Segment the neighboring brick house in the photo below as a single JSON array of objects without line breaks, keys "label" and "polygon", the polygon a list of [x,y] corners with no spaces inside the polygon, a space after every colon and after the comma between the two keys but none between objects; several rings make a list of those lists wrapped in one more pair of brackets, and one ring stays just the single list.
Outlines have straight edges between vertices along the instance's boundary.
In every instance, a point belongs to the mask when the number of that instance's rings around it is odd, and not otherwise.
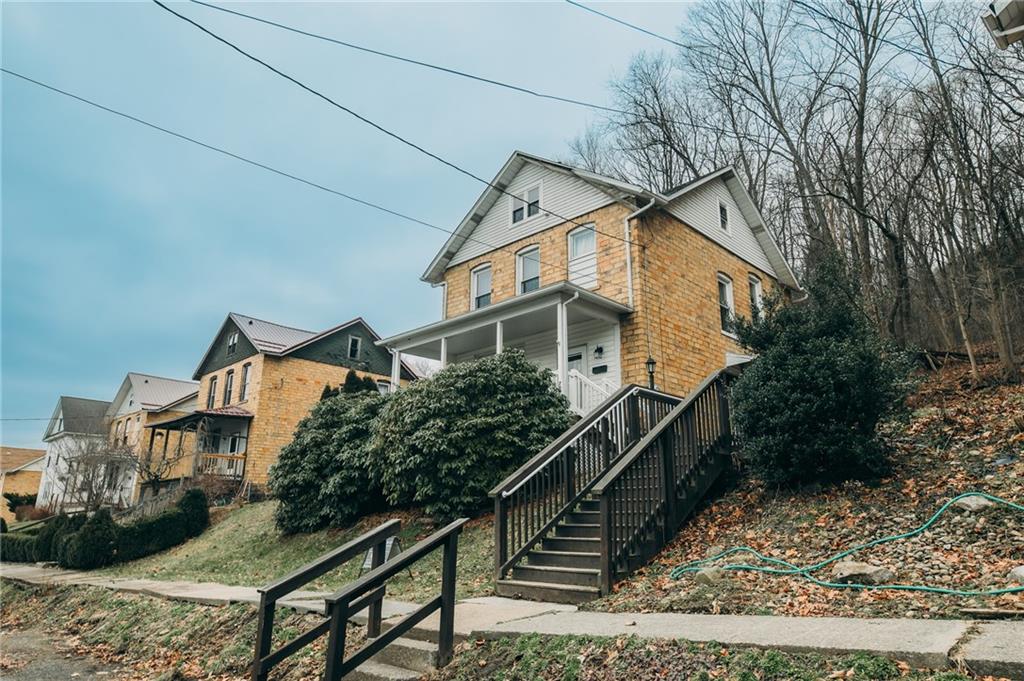
[{"label": "neighboring brick house", "polygon": [[552,370],[576,412],[586,413],[623,384],[653,382],[663,391],[684,395],[712,371],[744,357],[730,326],[733,316],[751,317],[763,295],[778,285],[794,292],[799,285],[734,169],[727,167],[662,193],[521,152],[514,152],[430,264],[421,279],[444,290],[442,320],[386,339],[379,344],[394,350],[394,370],[398,369],[402,352],[439,360],[442,365],[489,355],[509,347],[522,348],[533,361]]},{"label": "neighboring brick house", "polygon": [[7,447],[0,447],[0,514],[8,524],[16,520],[14,512],[8,508],[7,499],[1,495],[8,493],[23,495],[37,495],[39,488],[46,454],[45,450],[38,449]]},{"label": "neighboring brick house", "polygon": [[[247,480],[260,486],[266,482],[270,466],[276,461],[281,448],[291,441],[296,427],[322,396],[325,386],[339,387],[350,370],[361,377],[370,376],[382,391],[388,391],[392,364],[390,351],[375,344],[380,338],[361,317],[317,333],[232,313],[227,316],[193,375],[198,382],[198,408],[190,414],[147,426],[156,437],[176,430],[194,432],[198,456],[195,464],[197,472]],[[402,365],[399,381],[415,379],[413,371]]]},{"label": "neighboring brick house", "polygon": [[151,478],[160,477],[164,480],[178,480],[191,473],[194,445],[188,431],[159,432],[147,429],[151,424],[188,415],[197,409],[198,382],[131,372],[125,377],[105,416],[108,424],[108,438],[112,444],[126,449],[132,459],[123,463],[123,472],[118,478],[123,496],[132,503],[147,495],[152,484]]}]

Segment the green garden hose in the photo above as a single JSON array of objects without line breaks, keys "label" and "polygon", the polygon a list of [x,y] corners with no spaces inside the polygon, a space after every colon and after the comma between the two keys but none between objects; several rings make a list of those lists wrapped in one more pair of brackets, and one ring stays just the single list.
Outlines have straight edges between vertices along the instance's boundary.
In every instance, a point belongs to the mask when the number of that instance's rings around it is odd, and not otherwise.
[{"label": "green garden hose", "polygon": [[965,492],[945,503],[934,515],[918,528],[905,533],[887,536],[850,548],[813,565],[801,567],[784,560],[767,556],[750,547],[744,546],[731,548],[716,555],[677,566],[670,573],[671,577],[677,579],[685,574],[699,571],[706,565],[726,556],[741,553],[752,555],[756,560],[781,567],[768,567],[763,565],[739,564],[729,564],[717,566],[727,570],[749,571],[780,575],[799,576],[817,585],[834,588],[913,591],[935,593],[957,596],[992,596],[1013,593],[1024,592],[1024,585],[983,591],[965,590],[920,585],[837,583],[819,579],[809,574],[860,550],[918,535],[927,530],[958,500],[969,497],[981,497],[1024,513],[1024,506],[981,492]]}]

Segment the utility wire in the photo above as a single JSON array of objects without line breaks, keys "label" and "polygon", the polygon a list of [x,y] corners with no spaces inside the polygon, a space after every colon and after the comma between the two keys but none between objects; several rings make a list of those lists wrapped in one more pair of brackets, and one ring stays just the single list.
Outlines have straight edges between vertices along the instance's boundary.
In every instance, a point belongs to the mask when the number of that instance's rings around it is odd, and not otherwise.
[{"label": "utility wire", "polygon": [[687,45],[667,37],[603,12],[574,0],[566,0],[567,3],[581,9],[592,13],[619,24],[669,43],[684,49],[690,49],[694,46]]},{"label": "utility wire", "polygon": [[[332,188],[208,143],[99,103],[4,67],[0,67],[2,72],[55,93],[60,94],[106,112],[228,157],[356,203],[452,236],[456,234],[456,230],[449,229]],[[497,246],[468,234],[465,239],[483,246],[491,250],[516,254],[518,250],[508,246]],[[596,280],[625,291],[626,286],[597,275]],[[565,270],[567,263],[555,263],[538,259],[539,263]],[[611,246],[604,249],[596,249],[596,252],[607,252]]]},{"label": "utility wire", "polygon": [[[776,140],[768,136],[729,130],[691,120],[682,120],[665,115],[651,116],[643,113],[536,90],[528,87],[474,74],[451,67],[432,63],[357,44],[299,28],[261,17],[199,0],[190,0],[195,4],[304,36],[385,58],[460,77],[542,99],[569,104],[603,113],[625,116],[637,122],[667,122],[710,132],[719,135],[737,139],[743,139],[763,145],[773,145]],[[917,148],[906,148],[888,147],[892,150],[913,152],[922,151]],[[697,49],[696,46],[686,46],[679,43],[674,43],[686,48]],[[590,11],[588,7],[572,3]],[[653,34],[660,38],[669,39]]]},{"label": "utility wire", "polygon": [[[190,18],[175,11],[159,0],[151,0],[157,5],[171,14],[188,23],[249,59],[261,65],[281,77],[393,139],[437,161],[442,164],[499,192],[518,200],[523,200],[509,191],[460,166],[364,116],[254,55]],[[588,227],[609,238],[629,243],[627,239],[616,234],[600,231],[593,225],[588,225],[545,209],[544,211],[564,221],[580,227]]]}]

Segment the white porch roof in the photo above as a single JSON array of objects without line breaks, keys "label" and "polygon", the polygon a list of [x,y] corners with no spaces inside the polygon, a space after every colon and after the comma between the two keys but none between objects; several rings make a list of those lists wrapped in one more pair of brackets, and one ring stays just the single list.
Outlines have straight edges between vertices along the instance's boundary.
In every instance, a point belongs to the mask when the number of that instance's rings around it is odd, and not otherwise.
[{"label": "white porch roof", "polygon": [[633,312],[631,307],[592,292],[568,282],[561,281],[459,316],[443,320],[383,339],[376,343],[397,351],[439,360],[442,353],[442,339],[447,339],[447,352],[449,356],[495,347],[495,325],[502,321],[504,339],[509,340],[557,329],[557,306],[561,303],[570,303],[565,307],[568,323],[597,318],[617,323],[621,315]]}]

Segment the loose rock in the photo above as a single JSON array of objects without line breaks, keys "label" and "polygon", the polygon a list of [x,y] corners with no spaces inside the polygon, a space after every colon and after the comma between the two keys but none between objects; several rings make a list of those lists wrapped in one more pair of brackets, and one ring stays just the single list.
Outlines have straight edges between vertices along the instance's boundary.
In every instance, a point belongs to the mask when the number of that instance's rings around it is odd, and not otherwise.
[{"label": "loose rock", "polygon": [[837,563],[832,569],[832,580],[839,583],[856,583],[873,585],[893,582],[896,577],[895,573],[885,567],[852,561],[844,561]]},{"label": "loose rock", "polygon": [[954,503],[953,507],[969,512],[976,512],[988,507],[995,506],[994,502],[986,498],[977,496],[961,498]]},{"label": "loose rock", "polygon": [[1024,565],[1015,568],[1010,571],[1008,575],[1008,580],[1020,584],[1024,584]]},{"label": "loose rock", "polygon": [[702,569],[695,574],[695,582],[699,584],[710,585],[720,583],[728,579],[728,571],[722,568],[714,567]]}]

